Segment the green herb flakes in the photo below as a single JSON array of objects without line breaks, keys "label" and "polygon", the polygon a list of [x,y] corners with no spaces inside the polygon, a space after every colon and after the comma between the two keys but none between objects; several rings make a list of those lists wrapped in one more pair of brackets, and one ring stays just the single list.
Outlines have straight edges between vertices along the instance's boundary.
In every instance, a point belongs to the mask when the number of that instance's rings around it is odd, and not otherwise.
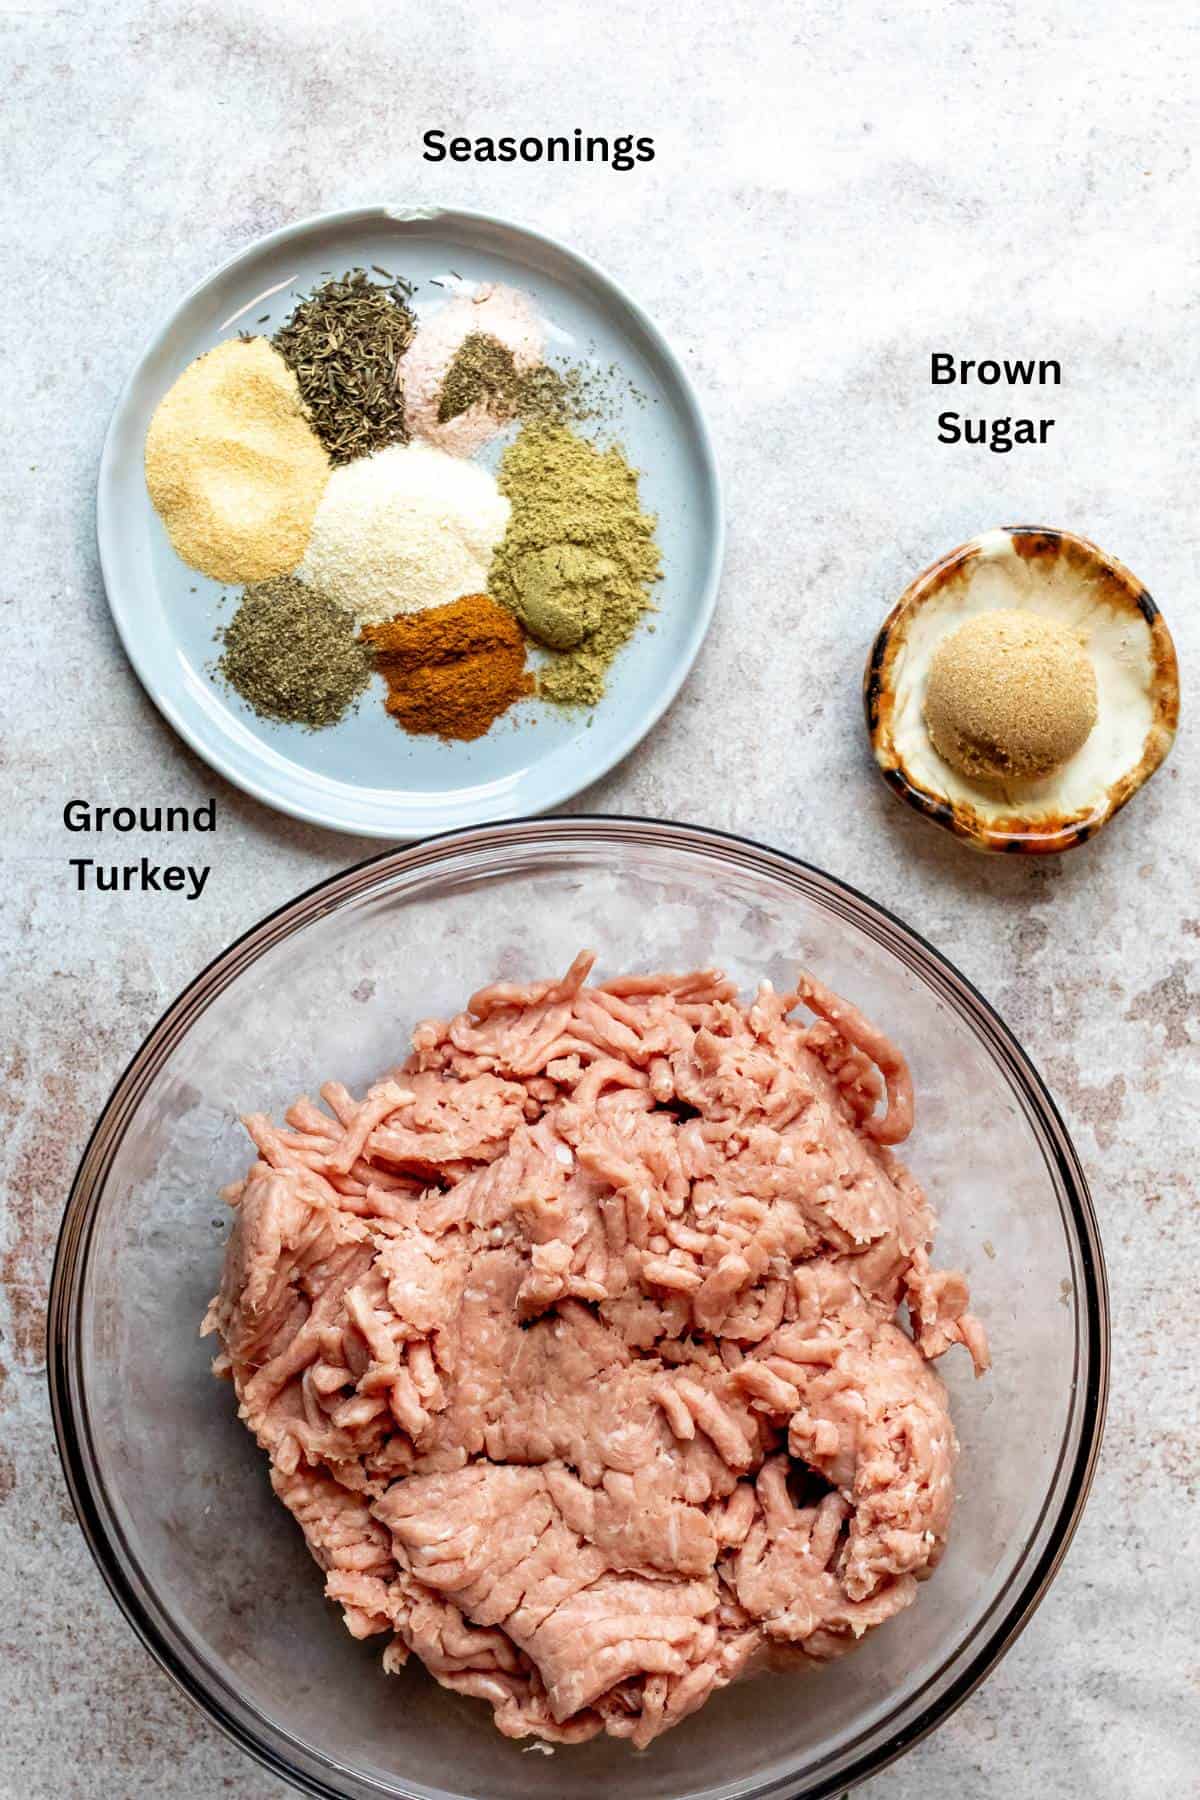
[{"label": "green herb flakes", "polygon": [[337,723],[367,686],[372,668],[367,651],[358,643],[353,618],[324,595],[291,576],[276,578],[247,588],[235,616],[220,635],[225,648],[217,666],[221,675],[259,716],[300,724],[314,731]]},{"label": "green herb flakes", "polygon": [[497,339],[481,332],[472,332],[465,337],[455,353],[443,380],[438,407],[438,422],[445,424],[481,402],[498,418],[510,418],[514,409],[514,397],[519,379],[511,350]]}]

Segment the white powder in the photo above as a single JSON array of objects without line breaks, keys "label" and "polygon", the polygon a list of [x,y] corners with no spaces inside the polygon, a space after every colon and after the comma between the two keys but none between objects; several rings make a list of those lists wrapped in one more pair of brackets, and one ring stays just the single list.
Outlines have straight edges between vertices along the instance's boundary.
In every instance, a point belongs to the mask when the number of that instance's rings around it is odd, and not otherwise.
[{"label": "white powder", "polygon": [[502,429],[503,423],[480,402],[443,424],[438,421],[442,382],[465,337],[478,333],[494,338],[510,350],[517,371],[529,370],[540,362],[544,347],[544,332],[525,293],[504,285],[483,284],[469,295],[459,295],[422,323],[401,363],[399,377],[404,389],[407,422],[410,433],[458,456],[471,456]]},{"label": "white powder", "polygon": [[360,623],[378,623],[485,590],[493,551],[506,529],[511,507],[488,470],[421,443],[391,447],[336,468],[326,484],[299,576],[354,614]]}]

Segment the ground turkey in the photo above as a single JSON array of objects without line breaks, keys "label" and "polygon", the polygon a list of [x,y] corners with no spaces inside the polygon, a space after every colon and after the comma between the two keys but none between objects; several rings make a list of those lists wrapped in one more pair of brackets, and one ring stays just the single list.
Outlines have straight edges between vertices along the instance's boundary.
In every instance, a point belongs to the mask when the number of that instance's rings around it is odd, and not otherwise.
[{"label": "ground turkey", "polygon": [[[742,1674],[830,1659],[910,1603],[945,1546],[957,1448],[943,1389],[927,1360],[961,1341],[982,1371],[988,1356],[961,1277],[929,1268],[934,1218],[918,1186],[889,1150],[911,1127],[912,1091],[903,1058],[857,1011],[805,976],[793,994],[762,988],[748,1006],[717,971],[586,983],[593,958],[583,954],[560,981],[483,989],[455,1019],[420,1024],[408,1060],[359,1101],[337,1083],[292,1106],[282,1128],[260,1114],[245,1119],[259,1159],[227,1196],[236,1211],[221,1287],[205,1323],[221,1340],[216,1370],[234,1381],[241,1416],[270,1457],[273,1488],[299,1524],[353,1635],[387,1634],[388,1669],[415,1653],[443,1685],[490,1702],[502,1733],[574,1742],[605,1731],[643,1746]],[[906,1305],[914,1337],[895,1322]]]}]

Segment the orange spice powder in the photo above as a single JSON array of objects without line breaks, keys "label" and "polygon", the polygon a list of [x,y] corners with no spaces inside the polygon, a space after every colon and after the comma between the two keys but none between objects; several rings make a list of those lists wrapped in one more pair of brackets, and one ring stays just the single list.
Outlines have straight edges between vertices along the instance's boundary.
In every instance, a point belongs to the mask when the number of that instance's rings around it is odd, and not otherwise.
[{"label": "orange spice powder", "polygon": [[468,741],[484,735],[497,717],[517,700],[534,692],[534,678],[525,668],[525,639],[513,614],[485,594],[473,594],[446,604],[365,627],[361,635],[388,684],[386,708],[403,728],[417,734],[435,734],[444,739]]}]

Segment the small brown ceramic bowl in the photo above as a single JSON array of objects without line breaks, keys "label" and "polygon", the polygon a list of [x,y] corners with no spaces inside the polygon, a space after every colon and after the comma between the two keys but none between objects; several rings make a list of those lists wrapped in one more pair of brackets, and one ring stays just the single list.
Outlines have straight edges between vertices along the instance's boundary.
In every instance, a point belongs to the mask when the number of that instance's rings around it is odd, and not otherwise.
[{"label": "small brown ceramic bowl", "polygon": [[[1171,635],[1150,594],[1128,569],[1090,542],[1067,531],[1021,526],[983,533],[943,557],[911,582],[875,638],[865,674],[864,701],[873,754],[888,785],[913,809],[981,851],[1045,854],[1073,848],[1096,834],[1163,762],[1171,747],[1179,718],[1179,672]],[[1097,672],[1098,720],[1084,746],[1050,777],[1034,782],[985,785],[960,774],[937,754],[924,722],[923,709],[930,657],[941,639],[975,614],[1004,606],[1056,619],[1079,634]]]}]

